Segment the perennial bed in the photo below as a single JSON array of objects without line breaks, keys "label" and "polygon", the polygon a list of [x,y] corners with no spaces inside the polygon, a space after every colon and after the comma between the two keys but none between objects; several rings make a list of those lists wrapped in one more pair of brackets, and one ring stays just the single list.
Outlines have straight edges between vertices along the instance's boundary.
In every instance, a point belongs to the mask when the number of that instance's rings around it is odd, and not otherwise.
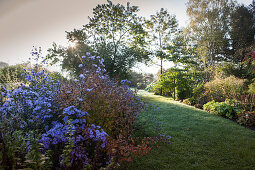
[{"label": "perennial bed", "polygon": [[[147,154],[156,143],[163,142],[168,142],[168,137],[139,138],[134,135],[134,125],[137,120],[139,114],[145,105],[136,94],[127,86],[128,80],[120,80],[120,84],[110,79],[105,72],[103,59],[87,53],[86,56],[81,57],[82,63],[78,65],[81,71],[78,76],[64,82],[54,81],[45,70],[39,70],[39,65],[35,65],[35,69],[25,70],[24,76],[26,81],[20,84],[20,86],[14,89],[7,89],[3,86],[1,87],[0,102],[0,168],[7,169],[21,169],[25,168],[40,169],[98,169],[102,168],[111,169],[116,169],[121,166],[124,161],[131,161],[134,156]],[[38,51],[34,51],[37,61],[43,59]]]}]

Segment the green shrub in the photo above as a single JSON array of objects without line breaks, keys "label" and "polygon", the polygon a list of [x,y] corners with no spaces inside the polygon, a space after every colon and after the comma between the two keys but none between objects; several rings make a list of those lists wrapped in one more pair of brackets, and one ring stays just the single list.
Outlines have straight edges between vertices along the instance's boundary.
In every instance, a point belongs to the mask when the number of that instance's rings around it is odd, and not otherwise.
[{"label": "green shrub", "polygon": [[240,113],[241,110],[239,108],[236,104],[236,103],[228,99],[224,101],[226,102],[215,102],[214,100],[210,102],[209,102],[203,106],[203,109],[211,113],[216,115],[225,117],[233,119],[234,118],[236,118],[238,113]]},{"label": "green shrub", "polygon": [[245,111],[247,112],[244,112],[240,114],[238,114],[238,118],[237,122],[242,125],[249,126],[254,126],[255,124],[255,112]]},{"label": "green shrub", "polygon": [[0,70],[0,84],[5,85],[9,89],[13,89],[20,85],[20,83],[24,83],[25,81],[24,77],[21,76],[21,74],[25,72],[24,69],[25,68],[24,65],[19,64],[17,65],[11,66],[7,66],[1,69]]},{"label": "green shrub", "polygon": [[203,105],[209,101],[207,95],[206,97],[205,92],[204,83],[201,83],[197,85],[193,88],[193,96],[192,96],[194,104],[198,104]]}]

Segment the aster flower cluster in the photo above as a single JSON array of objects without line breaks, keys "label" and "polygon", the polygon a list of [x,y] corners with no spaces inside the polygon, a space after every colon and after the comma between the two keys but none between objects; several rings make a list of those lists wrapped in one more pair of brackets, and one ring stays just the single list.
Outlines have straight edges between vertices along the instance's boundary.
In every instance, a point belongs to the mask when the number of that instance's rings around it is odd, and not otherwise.
[{"label": "aster flower cluster", "polygon": [[[4,149],[11,150],[8,144],[10,138],[15,134],[19,134],[18,138],[24,139],[21,144],[25,149],[22,154],[12,155],[14,153],[6,153],[1,150],[0,157],[10,158],[11,156],[18,157],[21,155],[27,155],[30,153],[34,153],[33,146],[34,141],[37,141],[37,145],[40,146],[39,152],[46,155],[47,151],[52,151],[56,154],[50,156],[52,159],[51,165],[55,168],[60,167],[65,167],[66,165],[60,163],[63,158],[63,153],[66,145],[73,141],[73,145],[70,152],[71,157],[69,162],[71,162],[71,167],[76,167],[83,168],[91,162],[94,152],[90,152],[90,150],[94,150],[96,147],[105,150],[101,153],[106,155],[106,147],[108,134],[99,126],[92,124],[91,126],[86,120],[89,115],[86,111],[82,111],[71,105],[63,108],[57,100],[63,86],[59,81],[54,81],[45,70],[37,71],[33,69],[29,69],[24,74],[26,82],[15,89],[8,90],[3,86],[1,86],[0,91],[0,144],[4,144]],[[3,166],[10,167],[14,167],[18,163],[14,160],[10,161]],[[12,142],[13,148],[19,147],[16,140]],[[110,162],[110,158],[108,159],[105,155],[106,160],[100,164],[105,165],[105,162]],[[72,129],[72,134],[68,133],[70,126]],[[21,160],[20,164],[24,164],[24,156]],[[87,91],[91,91],[93,89],[87,89]],[[37,52],[35,55],[39,58]]]},{"label": "aster flower cluster", "polygon": [[[68,81],[62,82],[53,80],[45,70],[39,71],[37,64],[35,69],[26,70],[24,74],[26,82],[15,89],[9,90],[2,86],[0,90],[0,145],[4,146],[0,153],[0,158],[6,158],[1,162],[7,167],[22,168],[18,166],[26,167],[26,162],[32,162],[34,170],[43,167],[53,168],[74,169],[82,169],[90,167],[97,169],[104,167],[108,169],[116,169],[121,161],[130,160],[130,155],[134,155],[135,152],[142,154],[146,153],[152,148],[146,143],[153,143],[144,139],[142,147],[135,142],[134,133],[134,125],[138,115],[145,105],[128,86],[129,80],[121,80],[120,84],[110,79],[106,72],[103,58],[86,53],[87,54],[81,57],[81,63],[77,66],[80,70],[79,74]],[[36,61],[44,59],[40,57],[40,53],[36,49],[32,54],[36,56]],[[16,159],[20,161],[17,165]],[[27,157],[31,160],[26,161]]]}]

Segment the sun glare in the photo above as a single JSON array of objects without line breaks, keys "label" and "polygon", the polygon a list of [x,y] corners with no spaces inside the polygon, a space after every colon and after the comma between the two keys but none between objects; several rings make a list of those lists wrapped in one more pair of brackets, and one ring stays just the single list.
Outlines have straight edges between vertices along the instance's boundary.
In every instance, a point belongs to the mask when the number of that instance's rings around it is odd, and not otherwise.
[{"label": "sun glare", "polygon": [[68,42],[68,45],[73,48],[75,47],[76,43],[74,42]]}]

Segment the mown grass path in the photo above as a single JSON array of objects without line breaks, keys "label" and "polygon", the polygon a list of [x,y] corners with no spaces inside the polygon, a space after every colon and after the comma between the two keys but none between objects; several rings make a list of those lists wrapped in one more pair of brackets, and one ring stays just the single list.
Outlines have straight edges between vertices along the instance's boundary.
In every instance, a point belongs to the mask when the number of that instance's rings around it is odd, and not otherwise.
[{"label": "mown grass path", "polygon": [[[210,114],[206,112],[174,101],[166,97],[158,96],[152,94],[144,91],[140,91],[139,95],[146,100],[158,106],[160,111],[158,118],[162,123],[162,132],[166,135],[170,135],[172,138],[172,143],[159,149],[154,149],[148,154],[144,156],[135,158],[133,162],[128,165],[128,169],[179,169],[255,169],[255,131],[243,127],[230,120],[225,119],[221,117]],[[150,128],[151,117],[154,112],[144,112],[142,115],[140,124],[144,130],[147,129],[152,132]]]}]

